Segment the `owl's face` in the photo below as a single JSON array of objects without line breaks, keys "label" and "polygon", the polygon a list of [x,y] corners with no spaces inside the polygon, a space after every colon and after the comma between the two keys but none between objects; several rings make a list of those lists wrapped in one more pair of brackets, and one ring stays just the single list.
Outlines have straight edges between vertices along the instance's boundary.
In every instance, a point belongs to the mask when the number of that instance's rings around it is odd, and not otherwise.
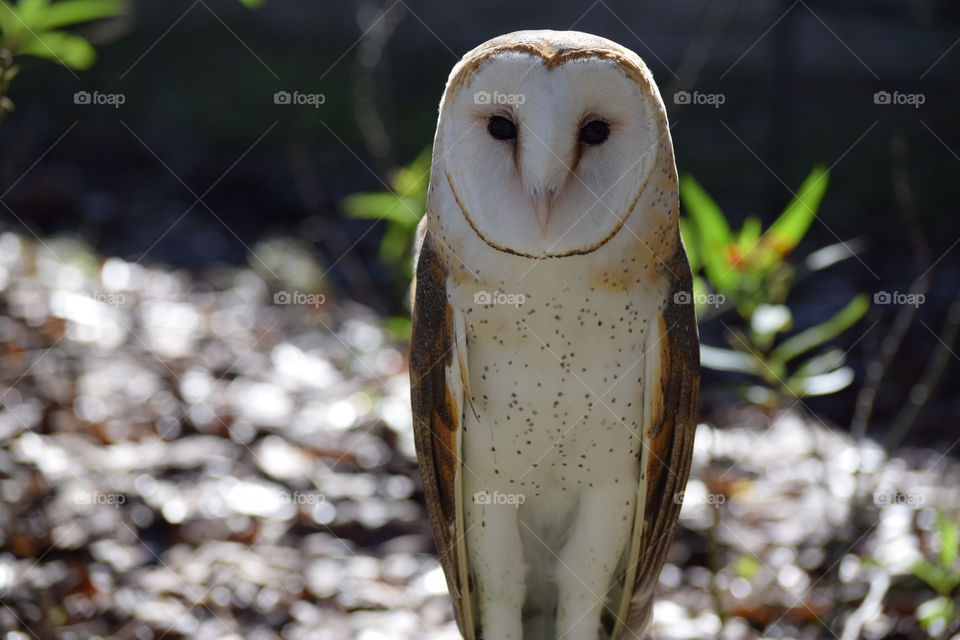
[{"label": "owl's face", "polygon": [[601,54],[576,55],[561,61],[519,49],[504,50],[485,58],[458,83],[451,81],[441,114],[435,156],[444,170],[434,178],[448,182],[459,209],[472,228],[488,245],[508,253],[538,258],[590,253],[619,233],[643,193],[664,135],[655,120],[659,97],[627,73],[619,62]]}]

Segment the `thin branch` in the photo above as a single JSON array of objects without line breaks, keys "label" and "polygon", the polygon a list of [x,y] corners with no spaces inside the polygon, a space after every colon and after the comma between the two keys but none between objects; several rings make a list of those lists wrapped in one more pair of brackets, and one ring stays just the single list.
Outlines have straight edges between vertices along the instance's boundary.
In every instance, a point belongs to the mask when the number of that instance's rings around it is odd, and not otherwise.
[{"label": "thin branch", "polygon": [[[365,32],[359,44],[353,67],[353,96],[354,114],[367,147],[381,175],[387,175],[389,171],[396,167],[392,144],[387,128],[377,105],[377,69],[382,59],[385,48],[406,13],[404,3],[393,3],[388,6],[383,4],[376,10],[370,27]],[[362,3],[360,9],[371,9],[370,4]]]},{"label": "thin branch", "polygon": [[702,20],[692,42],[685,51],[675,74],[663,95],[666,96],[665,101],[671,110],[671,117],[682,105],[674,102],[670,97],[681,91],[690,91],[695,87],[703,70],[710,60],[726,28],[739,6],[739,0],[723,0],[718,2],[708,3],[707,13]]},{"label": "thin branch", "polygon": [[[857,395],[855,410],[851,425],[851,432],[854,438],[861,439],[866,435],[868,425],[872,417],[880,385],[900,348],[906,333],[912,323],[917,311],[917,305],[903,304],[898,309],[892,325],[882,340],[877,354],[868,364],[864,383]],[[919,223],[915,200],[909,182],[905,159],[906,155],[906,140],[902,132],[895,135],[891,142],[891,151],[893,162],[892,176],[894,193],[920,274],[910,286],[909,294],[926,295],[931,283],[929,246]]]},{"label": "thin branch", "polygon": [[913,387],[895,420],[887,437],[885,446],[888,451],[895,451],[900,445],[938,385],[950,361],[951,357],[955,357],[954,350],[960,330],[960,294],[949,307],[946,321],[940,333],[933,353],[921,378]]},{"label": "thin branch", "polygon": [[0,123],[10,113],[14,110],[14,104],[6,94],[9,87],[10,83],[17,73],[18,69],[14,63],[12,52],[8,49],[0,49]]}]

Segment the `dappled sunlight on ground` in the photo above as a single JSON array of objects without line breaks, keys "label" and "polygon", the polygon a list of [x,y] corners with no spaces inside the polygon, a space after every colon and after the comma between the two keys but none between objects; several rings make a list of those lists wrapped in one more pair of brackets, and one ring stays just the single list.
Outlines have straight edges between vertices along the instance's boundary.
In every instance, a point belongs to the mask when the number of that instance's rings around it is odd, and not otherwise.
[{"label": "dappled sunlight on ground", "polygon": [[[433,551],[414,459],[404,350],[365,309],[312,292],[279,292],[252,269],[214,270],[199,277],[99,258],[73,241],[32,242],[8,233],[0,237],[0,368],[0,488],[3,498],[0,517],[0,627],[45,638],[148,638],[342,639],[457,638],[445,585]],[[856,442],[795,408],[771,417],[751,407],[729,411],[721,424],[699,426],[691,480],[686,490],[678,535],[661,579],[662,597],[655,610],[654,638],[921,638],[915,612],[934,592],[910,573],[923,558],[935,561],[940,546],[937,509],[955,514],[960,502],[960,463],[933,451],[904,450],[891,459],[877,444]]]}]

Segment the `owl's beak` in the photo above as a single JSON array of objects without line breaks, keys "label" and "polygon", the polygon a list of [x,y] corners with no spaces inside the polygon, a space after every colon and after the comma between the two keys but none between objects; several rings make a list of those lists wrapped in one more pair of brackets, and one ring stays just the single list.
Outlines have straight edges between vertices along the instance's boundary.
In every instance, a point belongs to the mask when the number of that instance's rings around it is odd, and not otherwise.
[{"label": "owl's beak", "polygon": [[546,235],[547,231],[547,226],[550,222],[550,216],[553,212],[553,204],[557,197],[557,192],[551,188],[540,192],[536,195],[533,204],[537,211],[537,222],[540,223],[540,233]]},{"label": "owl's beak", "polygon": [[541,233],[545,233],[549,220],[553,198],[554,197],[552,192],[545,192],[540,194],[536,202],[536,213]]}]

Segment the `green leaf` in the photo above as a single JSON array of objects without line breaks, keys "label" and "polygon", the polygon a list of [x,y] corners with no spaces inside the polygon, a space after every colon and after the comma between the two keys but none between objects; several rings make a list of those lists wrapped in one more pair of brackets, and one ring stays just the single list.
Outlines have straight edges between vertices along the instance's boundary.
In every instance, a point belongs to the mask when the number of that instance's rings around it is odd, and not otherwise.
[{"label": "green leaf", "polygon": [[938,517],[937,527],[940,544],[940,564],[945,568],[951,568],[956,559],[960,542],[960,527],[957,522],[946,515],[941,513]]},{"label": "green leaf", "polygon": [[394,191],[403,196],[421,197],[425,200],[430,177],[430,172],[432,157],[432,147],[427,147],[407,166],[396,172],[391,181]]},{"label": "green leaf", "polygon": [[920,560],[910,568],[912,573],[936,591],[940,591],[940,586],[943,580],[943,574],[939,567],[935,566],[927,560]]},{"label": "green leaf", "polygon": [[126,0],[62,0],[48,7],[39,17],[35,29],[47,30],[105,18],[115,17],[124,13],[127,8]]},{"label": "green leaf", "polygon": [[745,220],[738,237],[737,244],[743,252],[751,251],[755,246],[761,235],[761,221],[756,216],[749,216]]},{"label": "green leaf", "polygon": [[811,253],[804,259],[804,265],[811,271],[816,271],[824,269],[843,260],[856,256],[866,248],[866,242],[861,238],[855,238],[845,242],[840,242],[826,246]]},{"label": "green leaf", "polygon": [[704,279],[699,276],[693,276],[692,281],[692,294],[696,309],[696,314],[698,320],[706,316],[711,310],[711,306],[706,303],[708,299],[709,288]]},{"label": "green leaf", "polygon": [[744,352],[730,349],[712,347],[701,343],[700,350],[701,366],[720,371],[729,371],[757,375],[758,368],[756,359],[749,354]]},{"label": "green leaf", "polygon": [[47,9],[49,5],[49,0],[20,0],[17,6],[17,15],[30,29],[35,29],[39,20]]},{"label": "green leaf", "polygon": [[795,375],[802,376],[815,376],[833,371],[844,364],[846,359],[844,351],[836,347],[825,351],[805,361],[796,368]]},{"label": "green leaf", "polygon": [[[406,229],[399,225],[392,223],[388,225],[380,244],[379,254],[384,263],[388,265],[399,265],[404,257],[411,248],[412,242]],[[411,264],[408,259],[404,264]]]},{"label": "green leaf", "polygon": [[743,397],[746,402],[753,405],[772,408],[776,407],[782,400],[781,396],[776,392],[766,386],[756,385],[752,385],[743,390]]},{"label": "green leaf", "polygon": [[852,368],[844,366],[829,372],[815,375],[795,375],[786,382],[786,386],[795,397],[802,397],[821,396],[835,393],[849,386],[854,381],[854,372]]},{"label": "green leaf", "polygon": [[731,268],[726,257],[728,248],[733,242],[731,230],[720,208],[692,176],[685,175],[680,178],[680,196],[696,232],[696,237],[699,243],[698,248],[707,275],[715,289],[725,293],[731,291],[735,284],[737,275]]},{"label": "green leaf", "polygon": [[340,200],[344,210],[349,217],[360,219],[366,219],[385,220],[395,222],[409,228],[415,228],[423,212],[422,206],[415,198],[402,198],[387,192],[379,192],[375,193],[354,193]]},{"label": "green leaf", "polygon": [[780,253],[786,253],[796,247],[803,238],[816,215],[817,210],[828,186],[828,169],[821,165],[814,167],[802,184],[794,197],[783,212],[767,231],[765,235],[769,241]]},{"label": "green leaf", "polygon": [[760,304],[754,310],[750,319],[750,326],[752,331],[761,336],[773,336],[774,334],[784,332],[788,330],[792,324],[792,314],[789,308],[784,305]]},{"label": "green leaf", "polygon": [[686,174],[680,178],[680,192],[681,198],[690,216],[696,223],[699,232],[723,244],[729,244],[732,240],[731,232],[720,208],[692,176]]},{"label": "green leaf", "polygon": [[15,10],[11,4],[6,0],[0,0],[0,33],[7,37],[24,27],[16,15]]},{"label": "green leaf", "polygon": [[399,341],[409,342],[412,326],[412,321],[409,317],[403,316],[391,316],[383,320],[383,326],[391,337]]},{"label": "green leaf", "polygon": [[265,0],[238,0],[243,4],[250,9],[254,9],[258,8],[264,4]]},{"label": "green leaf", "polygon": [[861,294],[856,296],[841,310],[828,320],[805,330],[784,341],[771,351],[769,359],[772,367],[785,365],[790,360],[832,339],[859,321],[869,308],[869,301],[866,295]]},{"label": "green leaf", "polygon": [[92,45],[82,37],[62,31],[49,31],[44,33],[32,35],[19,49],[18,53],[50,59],[75,69],[80,70],[88,69],[96,59],[96,54]]},{"label": "green leaf", "polygon": [[953,617],[954,606],[952,601],[946,597],[937,597],[923,603],[917,608],[916,615],[924,629],[932,636],[937,637],[941,635],[945,629],[947,622]]}]

